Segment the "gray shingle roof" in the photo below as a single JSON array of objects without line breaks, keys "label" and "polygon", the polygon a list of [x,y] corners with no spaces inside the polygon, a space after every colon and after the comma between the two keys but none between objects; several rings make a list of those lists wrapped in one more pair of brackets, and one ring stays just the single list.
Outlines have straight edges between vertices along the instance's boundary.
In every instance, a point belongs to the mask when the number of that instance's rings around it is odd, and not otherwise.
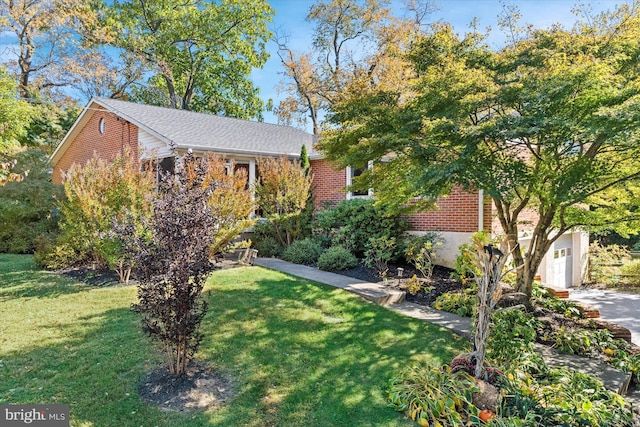
[{"label": "gray shingle roof", "polygon": [[305,144],[309,153],[316,153],[313,149],[315,137],[307,132],[291,127],[219,116],[182,110],[146,105],[105,98],[95,98],[94,101],[144,129],[153,133],[169,142],[173,142],[177,148],[188,148],[210,150],[218,152],[252,153],[267,155],[299,155],[302,145]]}]

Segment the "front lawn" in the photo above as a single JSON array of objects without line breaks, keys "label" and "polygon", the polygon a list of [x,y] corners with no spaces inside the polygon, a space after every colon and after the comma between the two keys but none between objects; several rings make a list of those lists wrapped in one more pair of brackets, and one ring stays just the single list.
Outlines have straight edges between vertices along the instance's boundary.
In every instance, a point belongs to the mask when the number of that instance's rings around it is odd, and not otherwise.
[{"label": "front lawn", "polygon": [[139,322],[129,307],[135,300],[135,286],[90,287],[35,268],[29,256],[0,255],[0,403],[66,403],[71,407],[72,426],[302,426],[411,426],[411,421],[387,406],[385,391],[388,381],[400,367],[427,360],[440,365],[468,348],[468,343],[445,331],[423,322],[407,318],[362,300],[346,292],[256,267],[249,267],[214,272],[205,289],[209,310],[202,326],[204,338],[197,357],[235,378],[235,399],[219,409],[188,413],[163,412],[140,401],[136,389],[144,374],[161,363],[161,355],[140,331]]}]

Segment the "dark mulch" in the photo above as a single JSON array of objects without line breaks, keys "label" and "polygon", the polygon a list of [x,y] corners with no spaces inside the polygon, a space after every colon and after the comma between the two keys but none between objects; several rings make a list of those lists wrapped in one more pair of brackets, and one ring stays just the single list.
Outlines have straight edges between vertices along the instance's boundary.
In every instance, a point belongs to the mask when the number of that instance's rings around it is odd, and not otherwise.
[{"label": "dark mulch", "polygon": [[[124,283],[120,283],[118,274],[113,270],[106,268],[93,268],[89,266],[82,266],[80,267],[73,267],[57,270],[57,273],[67,278],[81,282],[90,286],[103,287],[108,286],[125,285]],[[240,267],[244,265],[233,260],[229,260],[222,258],[215,263],[216,269],[224,269]],[[133,274],[126,285],[138,285]]]},{"label": "dark mulch", "polygon": [[[118,275],[115,271],[105,268],[98,269],[85,266],[83,267],[72,267],[59,270],[56,272],[63,276],[86,284],[92,286],[97,286],[101,287],[108,286],[112,286],[120,284]],[[134,280],[130,280],[129,284],[133,284]]]},{"label": "dark mulch", "polygon": [[[350,270],[335,272],[350,277],[374,283],[379,283],[388,286],[402,289],[406,289],[409,281],[414,274],[418,277],[422,277],[421,273],[417,271],[414,267],[408,264],[390,264],[385,280],[381,277],[370,268],[360,262],[358,266]],[[435,266],[431,278],[424,280],[424,288],[414,295],[407,292],[406,299],[408,301],[423,305],[431,305],[436,299],[440,295],[447,292],[460,291],[467,287],[451,276],[452,270],[448,268],[440,266]],[[399,267],[403,269],[401,278],[397,275]]]},{"label": "dark mulch", "polygon": [[142,400],[167,411],[190,411],[215,407],[230,401],[234,396],[233,380],[227,376],[210,368],[203,363],[194,361],[188,366],[186,374],[179,376],[170,374],[166,367],[159,368],[148,373],[138,388],[138,392]]}]

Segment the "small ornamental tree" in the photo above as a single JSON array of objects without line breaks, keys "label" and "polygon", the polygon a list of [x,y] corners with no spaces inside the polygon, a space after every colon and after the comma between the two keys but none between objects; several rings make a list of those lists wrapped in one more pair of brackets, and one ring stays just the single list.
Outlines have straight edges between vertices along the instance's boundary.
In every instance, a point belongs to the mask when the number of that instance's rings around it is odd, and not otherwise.
[{"label": "small ornamental tree", "polygon": [[235,169],[233,163],[231,163],[232,174],[227,172],[227,162],[221,157],[211,154],[206,159],[206,175],[202,184],[212,187],[209,205],[213,214],[218,220],[217,231],[211,250],[214,255],[224,250],[232,240],[239,236],[242,232],[254,224],[255,220],[251,219],[251,215],[257,207],[248,184],[248,176],[244,169]]},{"label": "small ornamental tree", "polygon": [[283,157],[278,159],[272,158],[260,158],[258,165],[260,176],[259,182],[255,189],[258,204],[266,216],[274,226],[275,236],[283,246],[287,246],[301,237],[304,227],[302,219],[302,214],[308,202],[312,183],[312,175],[298,164]]},{"label": "small ornamental tree", "polygon": [[306,175],[307,174],[308,175],[310,171],[310,161],[308,156],[307,149],[306,145],[302,145],[301,149],[300,158],[300,165],[304,170]]},{"label": "small ornamental tree", "polygon": [[183,375],[201,340],[198,328],[206,312],[207,305],[200,295],[209,273],[215,268],[210,261],[210,249],[215,240],[218,221],[209,202],[214,186],[206,181],[208,162],[196,161],[189,155],[182,163],[175,176],[165,176],[153,205],[153,213],[142,221],[142,234],[131,225],[115,227],[126,251],[132,255],[135,276],[138,280],[138,302],[131,307],[142,316],[143,331],[162,343],[169,371],[176,375]]}]

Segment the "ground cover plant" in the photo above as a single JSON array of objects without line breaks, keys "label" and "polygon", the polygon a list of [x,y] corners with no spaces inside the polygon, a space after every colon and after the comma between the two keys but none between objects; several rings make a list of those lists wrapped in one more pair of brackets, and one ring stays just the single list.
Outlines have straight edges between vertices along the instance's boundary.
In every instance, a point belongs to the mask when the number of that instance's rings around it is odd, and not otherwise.
[{"label": "ground cover plant", "polygon": [[162,363],[161,353],[140,330],[138,317],[129,309],[137,294],[134,286],[89,286],[37,268],[30,256],[0,255],[0,331],[2,338],[0,353],[0,403],[67,403],[71,405],[71,426],[251,426],[350,425],[411,426],[412,422],[387,406],[385,388],[395,369],[419,363],[442,364],[469,347],[468,343],[424,322],[408,319],[344,292],[255,267],[248,267],[214,272],[204,289],[204,297],[210,308],[202,323],[203,340],[195,359],[233,378],[234,399],[213,410],[181,413],[162,411],[141,401],[136,391],[146,373]]}]

